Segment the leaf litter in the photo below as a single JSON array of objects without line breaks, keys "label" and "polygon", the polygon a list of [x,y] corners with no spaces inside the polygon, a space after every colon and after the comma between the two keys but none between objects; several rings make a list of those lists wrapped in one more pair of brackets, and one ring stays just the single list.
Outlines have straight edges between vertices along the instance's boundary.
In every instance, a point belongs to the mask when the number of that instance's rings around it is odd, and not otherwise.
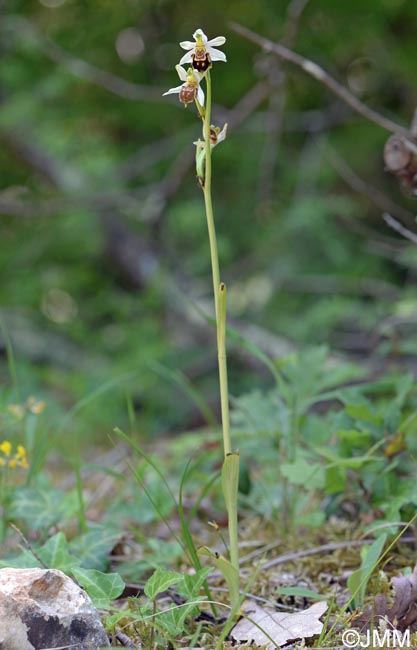
[{"label": "leaf litter", "polygon": [[367,608],[360,616],[352,621],[352,625],[362,631],[374,628],[378,628],[382,621],[386,621],[390,623],[392,627],[402,632],[409,629],[411,633],[417,631],[417,563],[412,573],[410,576],[396,576],[391,579],[391,583],[394,591],[394,598],[391,605],[389,595],[383,594],[377,594],[372,605]]},{"label": "leaf litter", "polygon": [[254,642],[259,645],[265,645],[266,650],[272,650],[291,641],[308,638],[320,634],[323,628],[323,623],[318,619],[326,612],[328,605],[324,600],[311,605],[308,609],[291,614],[287,613],[277,612],[273,609],[268,607],[262,607],[256,603],[251,602],[244,605],[245,616],[236,624],[231,633],[232,638],[236,641],[245,642]]}]

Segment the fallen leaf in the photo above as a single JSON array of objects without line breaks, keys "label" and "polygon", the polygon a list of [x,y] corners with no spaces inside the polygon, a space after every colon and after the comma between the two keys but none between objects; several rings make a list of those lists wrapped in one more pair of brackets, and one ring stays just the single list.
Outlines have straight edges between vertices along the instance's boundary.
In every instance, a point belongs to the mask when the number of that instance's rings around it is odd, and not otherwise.
[{"label": "fallen leaf", "polygon": [[395,629],[403,632],[409,629],[412,633],[417,631],[417,564],[410,577],[402,576],[393,577],[391,581],[394,591],[395,596],[392,604],[390,607],[386,595],[380,594],[375,596],[374,604],[366,609],[359,617],[352,622],[352,626],[362,631],[373,628],[378,628],[382,619],[389,621]]},{"label": "fallen leaf", "polygon": [[236,641],[254,642],[258,645],[266,645],[266,650],[271,650],[288,642],[300,639],[308,638],[321,633],[323,625],[319,619],[327,609],[327,603],[323,601],[314,604],[306,610],[298,612],[292,614],[277,612],[272,608],[259,606],[258,604],[246,601],[243,608],[245,615],[234,627],[231,632],[232,638]]}]

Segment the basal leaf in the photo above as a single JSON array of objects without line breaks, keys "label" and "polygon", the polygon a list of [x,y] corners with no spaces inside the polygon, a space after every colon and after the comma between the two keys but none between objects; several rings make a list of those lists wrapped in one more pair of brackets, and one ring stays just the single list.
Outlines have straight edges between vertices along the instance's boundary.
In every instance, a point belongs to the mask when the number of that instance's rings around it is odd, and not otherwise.
[{"label": "basal leaf", "polygon": [[69,573],[72,568],[76,567],[79,563],[75,557],[70,554],[67,540],[63,532],[59,532],[47,540],[47,541],[37,552],[38,555],[49,568],[59,569],[65,573]]},{"label": "basal leaf", "polygon": [[302,485],[309,489],[320,488],[324,487],[324,472],[323,468],[319,463],[309,462],[304,459],[299,459],[292,463],[285,463],[280,466],[281,474],[286,477],[290,483],[297,485]]},{"label": "basal leaf", "polygon": [[161,569],[157,569],[148,580],[145,585],[144,590],[145,595],[151,600],[154,600],[158,594],[167,590],[171,586],[182,580],[182,575],[178,573]]},{"label": "basal leaf", "polygon": [[73,568],[72,573],[76,580],[85,590],[91,599],[94,605],[98,608],[107,608],[113,600],[120,596],[123,591],[125,586],[124,582],[119,574],[115,573],[106,574],[93,569]]},{"label": "basal leaf", "polygon": [[80,565],[87,569],[95,569],[101,571],[106,571],[109,561],[109,553],[120,538],[120,533],[112,529],[108,529],[100,527],[77,537],[69,543],[69,550],[77,559]]},{"label": "basal leaf", "polygon": [[184,574],[182,582],[178,584],[178,593],[184,596],[188,599],[192,599],[196,598],[199,594],[200,590],[208,575],[210,574],[211,570],[210,568],[204,568],[193,574]]},{"label": "basal leaf", "polygon": [[57,523],[72,517],[77,511],[77,501],[75,492],[70,492],[66,493],[46,486],[44,487],[23,487],[16,490],[10,508],[9,514],[11,518],[23,520],[28,527],[45,531]]}]

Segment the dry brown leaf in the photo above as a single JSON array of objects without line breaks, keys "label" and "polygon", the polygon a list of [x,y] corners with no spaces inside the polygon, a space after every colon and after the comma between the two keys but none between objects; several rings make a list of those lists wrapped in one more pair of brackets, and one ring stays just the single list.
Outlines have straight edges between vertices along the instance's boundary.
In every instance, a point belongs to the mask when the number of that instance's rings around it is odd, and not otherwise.
[{"label": "dry brown leaf", "polygon": [[402,576],[393,577],[391,581],[395,595],[394,602],[389,607],[387,596],[382,594],[376,595],[373,606],[369,607],[356,619],[352,623],[353,626],[363,631],[375,627],[377,628],[382,619],[388,620],[394,627],[400,631],[410,630],[412,632],[417,631],[417,564],[410,577]]},{"label": "dry brown leaf", "polygon": [[252,641],[259,645],[266,645],[267,650],[271,650],[288,642],[300,639],[308,638],[321,633],[323,625],[319,619],[327,609],[327,604],[324,600],[314,604],[306,610],[291,614],[278,612],[271,608],[261,606],[252,602],[245,602],[243,609],[246,617],[241,619],[231,631],[232,638],[237,641]]}]

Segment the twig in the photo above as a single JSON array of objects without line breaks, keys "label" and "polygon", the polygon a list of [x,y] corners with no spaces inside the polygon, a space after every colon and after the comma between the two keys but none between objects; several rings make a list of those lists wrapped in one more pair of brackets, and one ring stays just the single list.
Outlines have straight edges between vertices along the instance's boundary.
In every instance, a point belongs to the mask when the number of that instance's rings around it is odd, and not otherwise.
[{"label": "twig", "polygon": [[[268,111],[265,116],[266,136],[262,151],[259,168],[258,185],[258,205],[273,197],[274,179],[278,156],[286,103],[286,89],[285,85],[286,77],[285,73],[279,64],[274,66],[268,65],[268,80],[271,86],[271,95],[269,99]],[[289,0],[284,26],[282,42],[289,47],[293,46],[298,32],[299,22],[303,11],[310,0]]]},{"label": "twig", "polygon": [[360,177],[354,171],[334,149],[327,144],[324,150],[325,155],[339,175],[349,186],[357,192],[366,196],[378,207],[383,210],[389,210],[396,213],[403,219],[414,219],[413,214],[395,203],[378,189],[369,184]]},{"label": "twig", "polygon": [[[285,554],[273,559],[262,566],[262,570],[276,565],[289,562],[294,560],[300,558],[324,552],[329,552],[343,548],[348,548],[362,545],[368,541],[364,539],[362,540],[351,540],[326,544],[304,550],[294,553]],[[241,563],[245,563],[251,561],[280,546],[282,542],[273,542],[248,554],[241,559]]]},{"label": "twig", "polygon": [[292,278],[283,279],[280,284],[280,288],[291,292],[302,293],[346,295],[367,296],[377,299],[382,299],[393,300],[398,297],[398,288],[394,285],[382,280],[376,278],[368,277],[355,278],[339,277],[336,275],[327,275],[313,274],[306,276],[298,275]]},{"label": "twig", "polygon": [[370,121],[391,133],[402,135],[407,141],[407,145],[413,152],[417,153],[417,146],[409,139],[413,137],[410,131],[378,113],[378,112],[368,107],[352,94],[341,84],[334,79],[322,68],[317,64],[293,51],[281,44],[273,42],[261,36],[238,23],[233,22],[229,24],[233,30],[250,41],[259,45],[266,51],[273,52],[283,59],[297,66],[324,85],[347,104],[355,111]]},{"label": "twig", "polygon": [[43,568],[48,569],[50,568],[40,557],[37,553],[33,548],[30,543],[19,528],[15,525],[13,523],[9,523],[9,525],[19,536],[23,542],[25,547],[30,551],[36,560],[40,563]]},{"label": "twig", "polygon": [[[340,542],[326,544],[294,553],[291,553],[280,556],[262,565],[262,571],[267,570],[275,566],[313,555],[323,553],[332,552],[340,549],[358,547],[370,542],[366,539],[362,539],[360,540],[355,540]],[[409,539],[407,538],[400,540],[403,542],[415,542],[415,537]]]},{"label": "twig", "polygon": [[125,634],[121,632],[116,632],[115,637],[121,644],[123,647],[136,648],[138,648],[142,647],[135,644],[134,644],[132,640]]},{"label": "twig", "polygon": [[2,128],[0,134],[0,140],[13,150],[15,156],[23,161],[42,175],[43,179],[53,186],[65,191],[78,190],[82,182],[82,174],[71,167],[69,165],[64,169],[59,165],[54,157],[36,145],[36,142],[26,130],[20,126],[18,129],[14,128],[13,130]]},{"label": "twig", "polygon": [[125,181],[130,181],[137,178],[145,172],[162,161],[171,158],[173,149],[178,144],[184,145],[188,137],[190,138],[195,135],[195,127],[193,126],[183,130],[180,134],[176,133],[164,137],[159,140],[146,145],[143,145],[122,164],[115,171],[120,178]]},{"label": "twig", "polygon": [[[280,610],[291,612],[295,612],[298,611],[296,607],[292,606],[287,606],[281,603],[277,603],[276,601],[271,598],[269,599],[261,597],[246,591],[240,590],[240,594],[245,596],[245,598],[251,600],[265,604],[271,607],[271,606]],[[213,592],[219,592],[228,593],[228,588],[215,586],[210,586],[210,590]]]},{"label": "twig", "polygon": [[41,32],[28,20],[21,17],[14,16],[3,22],[2,29],[8,29],[21,37],[35,41],[43,53],[54,62],[64,66],[73,75],[96,85],[118,96],[131,101],[143,100],[163,103],[162,90],[154,87],[136,84],[117,76],[74,56],[49,39],[45,38]]},{"label": "twig", "polygon": [[[298,552],[285,554],[277,557],[261,565],[259,570],[264,571],[278,565],[283,564],[306,557],[317,554],[330,552],[341,549],[361,546],[367,543],[366,539],[361,540],[356,540],[332,543],[326,544],[309,549],[306,549]],[[281,542],[274,542],[242,558],[241,564],[245,563],[250,560],[258,558],[267,552],[280,546]],[[219,571],[215,571],[208,576],[209,581],[216,579],[221,575]]]},{"label": "twig", "polygon": [[417,234],[411,231],[407,228],[404,225],[387,213],[383,213],[383,218],[387,225],[402,235],[407,239],[411,241],[415,244],[417,244]]},{"label": "twig", "polygon": [[228,122],[228,132],[243,122],[269,97],[271,89],[269,85],[264,79],[254,85],[239,101],[232,109],[223,109],[213,104],[213,111],[217,116],[219,122],[223,123]]},{"label": "twig", "polygon": [[309,1],[310,0],[291,0],[288,5],[287,10],[286,17],[283,40],[283,43],[289,47],[293,45],[297,36],[300,18],[306,7]]}]

